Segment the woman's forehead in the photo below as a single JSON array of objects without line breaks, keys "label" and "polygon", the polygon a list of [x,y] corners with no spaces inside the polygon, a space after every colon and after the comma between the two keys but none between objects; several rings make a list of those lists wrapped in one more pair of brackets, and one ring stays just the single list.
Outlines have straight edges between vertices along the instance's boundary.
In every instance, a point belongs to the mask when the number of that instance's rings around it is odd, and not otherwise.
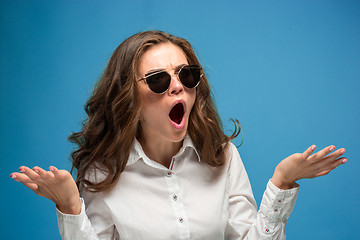
[{"label": "woman's forehead", "polygon": [[142,75],[150,71],[163,69],[168,70],[173,69],[181,65],[188,64],[187,58],[185,54],[181,48],[171,43],[164,43],[162,44],[154,45],[147,50],[140,59],[139,66],[139,73]]}]

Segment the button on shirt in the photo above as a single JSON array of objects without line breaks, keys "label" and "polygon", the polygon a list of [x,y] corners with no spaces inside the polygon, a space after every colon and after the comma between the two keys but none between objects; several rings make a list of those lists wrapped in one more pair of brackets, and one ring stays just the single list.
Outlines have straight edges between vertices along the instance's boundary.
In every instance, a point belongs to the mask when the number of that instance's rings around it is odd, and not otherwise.
[{"label": "button on shirt", "polygon": [[[112,190],[95,193],[80,190],[82,205],[82,212],[78,215],[64,214],[57,210],[58,221],[60,233],[63,239],[154,239],[202,239],[206,240],[233,239],[285,239],[285,225],[293,209],[298,193],[298,188],[287,190],[280,190],[269,181],[267,185],[258,213],[247,174],[237,150],[233,144],[229,143],[226,150],[227,162],[225,166],[221,168],[210,167],[206,162],[201,159],[190,137],[187,135],[180,150],[173,158],[169,168],[149,159],[144,152],[139,142],[135,139],[125,170]],[[88,173],[88,179],[92,181],[101,181],[106,176],[97,169]]]}]

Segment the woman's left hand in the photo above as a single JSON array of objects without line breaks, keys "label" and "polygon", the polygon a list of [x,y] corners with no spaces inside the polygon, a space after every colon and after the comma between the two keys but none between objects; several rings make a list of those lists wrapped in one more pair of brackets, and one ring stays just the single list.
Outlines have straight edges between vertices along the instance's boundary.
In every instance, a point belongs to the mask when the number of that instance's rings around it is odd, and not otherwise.
[{"label": "woman's left hand", "polygon": [[342,155],[347,151],[343,148],[331,153],[336,147],[332,145],[327,147],[314,154],[312,154],[316,148],[315,144],[307,149],[304,153],[296,153],[288,157],[279,163],[275,170],[274,174],[271,180],[274,185],[281,189],[288,189],[292,188],[297,185],[295,181],[306,178],[314,178],[325,175],[340,165],[347,162],[347,158],[338,158]]}]

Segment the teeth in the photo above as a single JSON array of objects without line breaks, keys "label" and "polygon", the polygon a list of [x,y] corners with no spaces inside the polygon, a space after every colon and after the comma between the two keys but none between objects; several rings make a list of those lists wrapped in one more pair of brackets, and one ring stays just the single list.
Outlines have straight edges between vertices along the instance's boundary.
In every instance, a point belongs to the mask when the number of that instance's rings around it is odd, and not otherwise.
[{"label": "teeth", "polygon": [[184,109],[182,104],[180,103],[179,103],[175,105],[171,110],[169,114],[170,119],[174,122],[178,124],[180,124],[182,120],[184,113]]}]

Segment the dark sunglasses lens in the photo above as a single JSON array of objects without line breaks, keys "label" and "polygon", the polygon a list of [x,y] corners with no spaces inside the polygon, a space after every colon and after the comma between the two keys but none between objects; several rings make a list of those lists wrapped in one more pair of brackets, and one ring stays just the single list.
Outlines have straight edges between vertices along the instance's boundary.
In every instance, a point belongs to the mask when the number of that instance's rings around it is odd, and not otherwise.
[{"label": "dark sunglasses lens", "polygon": [[188,65],[190,66],[185,66],[181,69],[179,73],[179,77],[183,85],[188,88],[193,88],[197,86],[200,80],[201,70],[202,69],[198,66]]},{"label": "dark sunglasses lens", "polygon": [[165,92],[168,88],[170,84],[171,76],[166,72],[159,72],[147,77],[146,80],[147,83],[149,87],[153,92],[157,93],[161,93]]}]

